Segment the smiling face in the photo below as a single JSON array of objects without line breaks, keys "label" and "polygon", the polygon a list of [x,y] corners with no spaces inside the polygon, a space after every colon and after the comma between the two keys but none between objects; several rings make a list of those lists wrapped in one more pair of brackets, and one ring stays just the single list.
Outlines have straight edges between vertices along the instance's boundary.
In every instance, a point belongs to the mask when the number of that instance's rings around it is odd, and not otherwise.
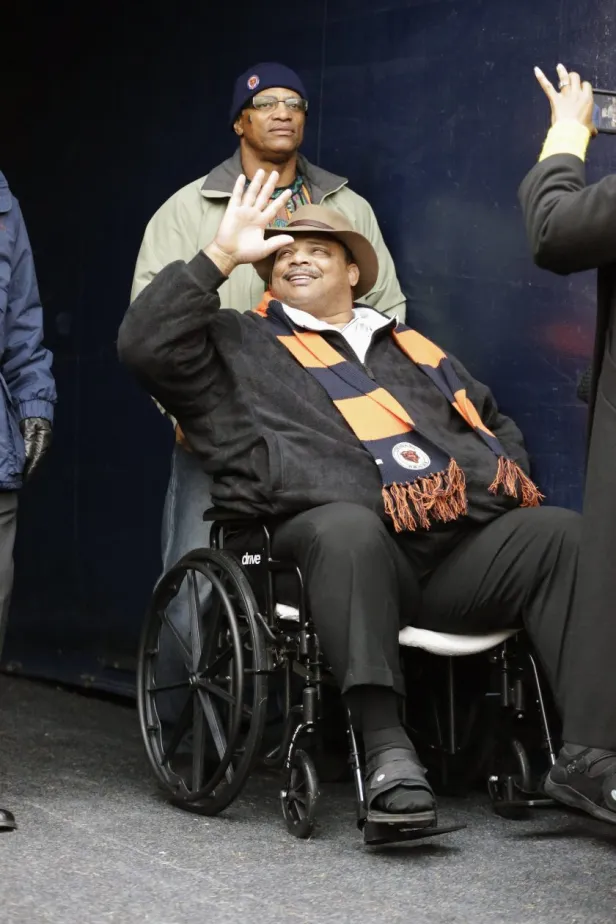
[{"label": "smiling face", "polygon": [[273,110],[260,110],[250,107],[243,110],[238,117],[234,126],[236,133],[240,136],[242,146],[247,146],[258,155],[272,163],[286,160],[297,151],[303,140],[306,115],[303,111],[289,109],[283,101],[287,99],[301,99],[300,95],[294,91],[283,88],[269,88],[255,95],[255,100],[265,97],[278,99],[278,103]]},{"label": "smiling face", "polygon": [[340,242],[328,235],[310,234],[297,234],[293,243],[285,246],[277,253],[272,272],[271,290],[273,295],[288,306],[304,310],[324,321],[333,316],[352,315],[353,289],[359,278],[359,270],[350,253]]}]

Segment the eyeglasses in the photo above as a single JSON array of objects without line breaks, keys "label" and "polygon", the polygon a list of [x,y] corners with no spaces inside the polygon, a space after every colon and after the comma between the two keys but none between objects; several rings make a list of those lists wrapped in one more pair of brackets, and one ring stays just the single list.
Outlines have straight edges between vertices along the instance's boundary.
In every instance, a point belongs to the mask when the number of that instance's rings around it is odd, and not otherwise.
[{"label": "eyeglasses", "polygon": [[306,99],[294,97],[285,99],[280,99],[274,96],[265,96],[254,97],[251,102],[251,106],[258,111],[274,111],[280,103],[284,104],[286,108],[292,112],[301,112],[306,113],[308,108],[308,102]]}]

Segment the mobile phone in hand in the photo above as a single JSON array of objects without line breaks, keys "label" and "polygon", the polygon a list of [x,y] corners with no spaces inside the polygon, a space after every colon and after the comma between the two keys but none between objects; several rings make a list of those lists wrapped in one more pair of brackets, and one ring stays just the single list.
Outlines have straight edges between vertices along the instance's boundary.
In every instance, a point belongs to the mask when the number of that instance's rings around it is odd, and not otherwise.
[{"label": "mobile phone in hand", "polygon": [[592,120],[599,133],[605,133],[616,134],[616,91],[602,90],[593,90],[594,103]]}]

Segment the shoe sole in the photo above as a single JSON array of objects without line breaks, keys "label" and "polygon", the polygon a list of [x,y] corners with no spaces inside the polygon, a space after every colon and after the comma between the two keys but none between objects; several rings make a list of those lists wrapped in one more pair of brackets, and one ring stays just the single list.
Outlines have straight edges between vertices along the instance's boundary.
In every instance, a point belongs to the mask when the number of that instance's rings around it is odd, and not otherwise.
[{"label": "shoe sole", "polygon": [[433,809],[420,812],[394,814],[376,810],[369,810],[365,820],[368,822],[383,825],[407,826],[411,828],[415,828],[434,827],[437,822],[437,816],[436,809]]},{"label": "shoe sole", "polygon": [[557,801],[565,804],[570,807],[580,810],[596,819],[607,823],[616,826],[616,813],[598,806],[589,799],[570,786],[554,783],[548,775],[544,785],[545,792],[552,798]]}]

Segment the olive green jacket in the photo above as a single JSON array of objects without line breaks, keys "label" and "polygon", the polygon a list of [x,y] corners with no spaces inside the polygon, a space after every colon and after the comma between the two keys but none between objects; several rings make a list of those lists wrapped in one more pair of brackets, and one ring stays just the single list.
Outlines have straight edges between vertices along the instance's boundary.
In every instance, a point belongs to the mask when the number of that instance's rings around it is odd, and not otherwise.
[{"label": "olive green jacket", "polygon": [[[232,157],[218,166],[205,177],[188,184],[169,198],[154,215],[147,226],[137,260],[131,295],[131,302],[163,267],[176,260],[189,261],[213,240],[219,227],[235,182],[242,169],[239,148]],[[368,202],[349,188],[346,180],[311,164],[300,155],[297,168],[305,178],[314,204],[325,203],[343,213],[372,244],[378,256],[380,270],[376,285],[361,301],[390,316],[397,314],[404,320],[405,300],[398,281],[391,256],[384,242],[373,211]],[[254,308],[262,299],[264,284],[251,265],[243,265],[236,268],[219,290],[222,308],[233,308],[241,312]]]}]

